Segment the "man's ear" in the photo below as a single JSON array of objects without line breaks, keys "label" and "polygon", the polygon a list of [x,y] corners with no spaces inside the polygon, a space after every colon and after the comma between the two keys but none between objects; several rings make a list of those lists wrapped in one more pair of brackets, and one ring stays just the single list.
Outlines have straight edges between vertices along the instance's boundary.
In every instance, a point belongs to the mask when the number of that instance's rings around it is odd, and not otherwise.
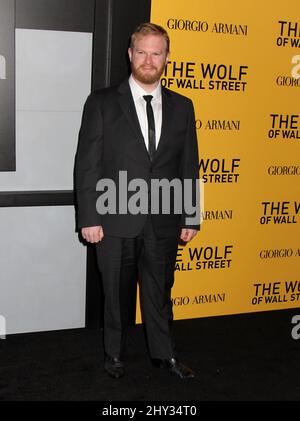
[{"label": "man's ear", "polygon": [[128,54],[130,62],[132,61],[132,50],[130,46],[128,49]]}]

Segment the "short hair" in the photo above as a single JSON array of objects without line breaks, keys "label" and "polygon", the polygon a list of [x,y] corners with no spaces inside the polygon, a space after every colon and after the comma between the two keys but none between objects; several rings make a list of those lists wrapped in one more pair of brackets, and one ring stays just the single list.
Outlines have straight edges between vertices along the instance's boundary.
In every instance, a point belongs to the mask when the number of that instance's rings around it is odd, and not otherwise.
[{"label": "short hair", "polygon": [[135,41],[140,34],[140,36],[155,35],[159,35],[163,37],[165,39],[167,48],[167,53],[169,53],[170,45],[170,40],[169,36],[167,32],[163,27],[153,23],[147,22],[140,24],[134,31],[131,36],[130,43],[130,48],[133,48],[134,46]]}]

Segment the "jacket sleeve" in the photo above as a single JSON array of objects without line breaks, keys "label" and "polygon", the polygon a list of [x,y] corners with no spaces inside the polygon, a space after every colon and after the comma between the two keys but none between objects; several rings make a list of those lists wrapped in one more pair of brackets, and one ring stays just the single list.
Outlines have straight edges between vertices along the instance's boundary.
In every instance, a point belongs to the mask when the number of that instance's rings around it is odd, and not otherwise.
[{"label": "jacket sleeve", "polygon": [[75,202],[77,222],[77,230],[84,227],[97,226],[101,225],[101,216],[97,213],[96,206],[97,196],[96,185],[101,176],[103,148],[103,120],[98,97],[94,92],[87,99],[84,106],[81,125],[79,133],[78,145],[75,158],[74,180],[75,188]]},{"label": "jacket sleeve", "polygon": [[183,186],[183,211],[181,221],[181,228],[188,228],[200,230],[200,193],[199,170],[199,165],[198,146],[196,129],[195,124],[195,115],[192,101],[189,101],[189,106],[187,126],[184,149],[181,166],[181,174]]}]

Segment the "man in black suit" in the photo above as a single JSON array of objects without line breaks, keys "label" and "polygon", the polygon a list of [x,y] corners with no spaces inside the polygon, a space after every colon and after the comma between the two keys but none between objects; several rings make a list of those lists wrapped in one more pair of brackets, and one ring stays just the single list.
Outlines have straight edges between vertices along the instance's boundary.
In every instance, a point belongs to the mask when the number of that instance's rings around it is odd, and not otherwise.
[{"label": "man in black suit", "polygon": [[[126,318],[122,309],[124,302],[122,284],[138,277],[141,283],[141,308],[145,325],[150,355],[152,359],[180,378],[194,377],[193,371],[179,361],[171,338],[170,323],[173,319],[171,293],[174,277],[174,269],[179,238],[186,242],[190,241],[200,228],[198,214],[198,152],[193,104],[188,98],[161,87],[160,80],[169,56],[169,36],[163,28],[154,24],[146,23],[140,25],[131,36],[131,44],[128,50],[132,73],[129,79],[118,86],[95,91],[88,97],[84,109],[75,164],[75,181],[78,209],[78,226],[85,241],[96,244],[98,265],[102,275],[105,298],[104,311],[104,326],[105,370],[114,378],[122,377],[124,373],[123,353],[125,344]],[[166,199],[166,190],[155,188],[155,181],[171,182],[167,207],[163,209],[161,202]],[[188,187],[179,192],[177,186],[185,186],[186,179],[190,181],[190,190],[193,206],[186,210]],[[139,195],[134,186],[150,188]],[[112,183],[115,188],[108,192]],[[142,210],[141,201],[145,205]],[[116,193],[112,198],[111,192]]]}]

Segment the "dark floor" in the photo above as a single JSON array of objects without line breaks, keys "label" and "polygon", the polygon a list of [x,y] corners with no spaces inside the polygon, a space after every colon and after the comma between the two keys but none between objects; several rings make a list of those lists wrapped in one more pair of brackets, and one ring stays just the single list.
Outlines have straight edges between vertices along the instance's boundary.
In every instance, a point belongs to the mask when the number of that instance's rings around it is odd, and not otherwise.
[{"label": "dark floor", "polygon": [[292,324],[291,320],[293,315],[300,314],[300,309],[277,311],[178,321],[174,323],[174,333],[178,352],[183,362],[191,366],[198,373],[195,379],[183,382],[171,376],[165,371],[152,366],[147,355],[143,331],[141,326],[132,326],[129,331],[126,364],[126,376],[119,380],[110,379],[102,368],[103,354],[101,332],[94,330],[81,329],[25,334],[11,335],[0,341],[0,401],[168,401],[300,401],[300,340],[293,339],[291,335]]}]

